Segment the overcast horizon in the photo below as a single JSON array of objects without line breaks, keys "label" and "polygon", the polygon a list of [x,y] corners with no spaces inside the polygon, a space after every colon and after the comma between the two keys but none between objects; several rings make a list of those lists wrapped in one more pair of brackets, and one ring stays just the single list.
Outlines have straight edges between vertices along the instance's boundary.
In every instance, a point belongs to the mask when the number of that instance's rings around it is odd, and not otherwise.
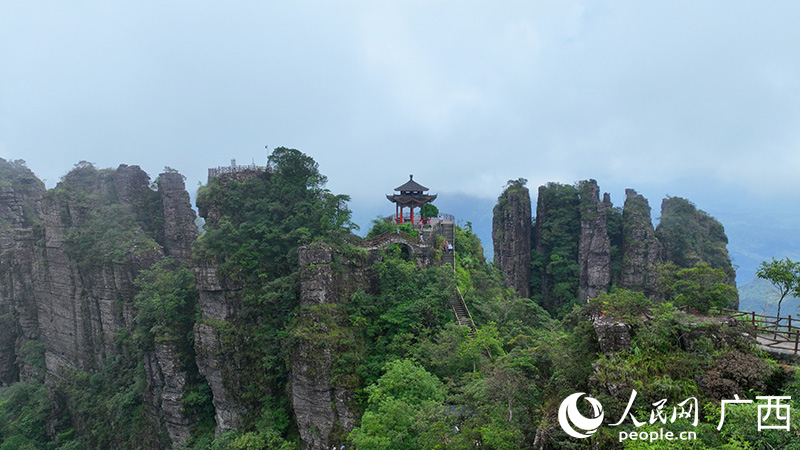
[{"label": "overcast horizon", "polygon": [[[439,195],[438,204],[458,199],[458,208],[468,215],[470,199],[482,211],[496,199],[508,179],[526,178],[533,197],[538,186],[550,182],[571,183],[592,177],[622,207],[625,188],[634,188],[648,199],[656,217],[664,196],[684,197],[724,223],[734,263],[743,268],[738,281],[748,281],[758,261],[788,256],[800,260],[796,223],[800,218],[800,150],[800,76],[798,2],[710,2],[558,1],[488,3],[471,1],[333,2],[71,2],[0,3],[0,158],[22,159],[50,188],[81,159],[103,168],[138,164],[154,178],[166,165],[184,173],[192,197],[210,168],[237,162],[264,164],[267,156],[278,145],[298,149],[317,160],[332,192],[351,195],[351,207],[362,228],[373,217],[394,212],[384,197],[411,175]],[[474,220],[486,245],[486,215]]]}]

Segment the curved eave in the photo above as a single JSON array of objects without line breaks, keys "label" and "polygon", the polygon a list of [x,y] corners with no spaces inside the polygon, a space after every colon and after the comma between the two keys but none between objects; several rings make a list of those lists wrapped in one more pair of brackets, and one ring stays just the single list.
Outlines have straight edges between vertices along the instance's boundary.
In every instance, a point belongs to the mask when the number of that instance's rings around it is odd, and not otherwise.
[{"label": "curved eave", "polygon": [[437,198],[437,194],[431,195],[419,195],[415,196],[399,195],[386,195],[388,200],[393,203],[397,203],[403,205],[412,205],[417,206],[431,202]]}]

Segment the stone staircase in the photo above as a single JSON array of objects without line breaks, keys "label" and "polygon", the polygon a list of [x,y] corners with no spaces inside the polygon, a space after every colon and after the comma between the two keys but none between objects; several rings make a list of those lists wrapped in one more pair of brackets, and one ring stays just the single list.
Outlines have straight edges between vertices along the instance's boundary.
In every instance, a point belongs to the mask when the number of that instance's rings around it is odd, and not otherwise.
[{"label": "stone staircase", "polygon": [[[466,326],[470,328],[470,335],[473,336],[476,329],[475,325],[463,298],[464,297],[456,285],[456,293],[451,299],[451,305],[456,321],[459,326]],[[445,248],[442,255],[442,263],[450,265],[455,271],[455,224],[454,220],[446,220],[441,223],[441,231],[442,235],[451,248]]]},{"label": "stone staircase", "polygon": [[449,243],[452,247],[452,249],[445,248],[442,255],[442,262],[450,265],[455,269],[455,249],[454,245],[455,237],[455,223],[452,221],[443,221],[441,225],[442,227],[442,235],[447,243]]},{"label": "stone staircase", "polygon": [[470,327],[470,335],[473,336],[476,329],[475,325],[463,299],[463,297],[457,286],[456,289],[456,295],[451,298],[451,306],[455,315],[456,321],[459,326],[466,326]]}]

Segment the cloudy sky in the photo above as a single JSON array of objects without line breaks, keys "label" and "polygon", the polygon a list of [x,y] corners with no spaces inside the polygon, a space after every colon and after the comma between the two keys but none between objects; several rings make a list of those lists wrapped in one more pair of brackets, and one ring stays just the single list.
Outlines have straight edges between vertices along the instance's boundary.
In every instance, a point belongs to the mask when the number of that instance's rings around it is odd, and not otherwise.
[{"label": "cloudy sky", "polygon": [[301,1],[260,2],[148,1],[10,1],[0,2],[0,158],[23,160],[50,188],[78,161],[87,160],[103,168],[136,163],[155,177],[166,165],[185,173],[190,192],[206,179],[207,168],[236,162],[264,164],[268,147],[294,147],[317,159],[332,191],[351,195],[355,216],[365,227],[371,218],[395,210],[382,196],[407,180],[409,173],[439,195],[440,209],[454,208],[461,218],[475,222],[485,241],[492,204],[508,180],[525,177],[531,190],[549,181],[568,183],[592,177],[621,206],[628,186],[648,197],[656,218],[663,196],[684,196],[724,223],[735,263],[742,267],[740,281],[748,281],[757,262],[772,256],[800,256],[796,224],[800,217],[800,26],[800,4],[793,1],[750,2],[730,1]]}]

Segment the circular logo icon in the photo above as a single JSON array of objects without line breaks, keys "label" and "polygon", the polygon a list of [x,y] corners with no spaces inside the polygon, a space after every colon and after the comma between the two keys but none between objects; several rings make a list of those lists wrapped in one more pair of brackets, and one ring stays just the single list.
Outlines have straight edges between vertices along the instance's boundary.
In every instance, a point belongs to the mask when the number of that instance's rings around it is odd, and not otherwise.
[{"label": "circular logo icon", "polygon": [[560,405],[558,417],[562,429],[569,435],[576,438],[586,438],[595,433],[602,423],[604,416],[603,408],[599,401],[591,397],[586,396],[586,400],[592,405],[594,418],[587,418],[582,415],[578,409],[577,403],[581,396],[586,394],[581,392],[573,394],[564,399]]}]

